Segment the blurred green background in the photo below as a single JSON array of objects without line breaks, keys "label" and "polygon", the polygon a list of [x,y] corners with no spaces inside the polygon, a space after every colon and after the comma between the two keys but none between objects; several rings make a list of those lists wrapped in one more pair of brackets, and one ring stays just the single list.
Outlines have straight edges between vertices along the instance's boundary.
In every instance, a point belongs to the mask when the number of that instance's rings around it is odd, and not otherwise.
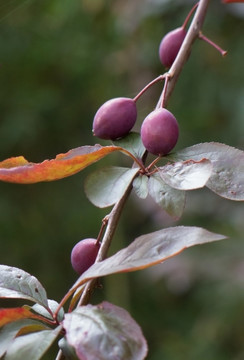
[{"label": "blurred green background", "polygon": [[[0,0],[0,160],[13,156],[23,155],[30,161],[39,162],[75,147],[98,142],[91,134],[93,117],[98,107],[108,99],[119,96],[134,97],[149,81],[165,71],[158,60],[158,46],[165,33],[181,25],[192,5],[192,1],[140,0]],[[206,360],[244,360],[244,281],[243,204],[222,199],[205,189],[189,193],[184,216],[178,222],[171,219],[148,199],[144,203],[132,196],[126,207],[112,246],[111,253],[124,246],[139,235],[165,227],[181,224],[202,226],[228,236],[229,240],[192,249],[161,265],[133,274],[111,276],[103,281],[104,286],[93,295],[92,302],[97,303],[105,299],[127,309],[141,326],[149,343],[149,360]],[[110,209],[95,209],[84,196],[83,186],[84,178],[93,170],[106,164],[126,165],[128,160],[122,155],[113,154],[77,175],[55,182],[24,186],[0,183],[0,263],[21,268],[38,277],[47,290],[49,298],[59,301],[77,278],[70,265],[70,252],[75,243],[84,237],[96,237],[102,220]],[[170,102],[169,107],[180,123],[180,138],[176,149],[207,141],[217,141],[244,149],[244,84],[243,57],[244,53],[243,30],[244,5],[224,5],[218,0],[211,1],[203,32],[230,53],[224,58],[205,42],[196,41],[191,56],[182,73]],[[161,84],[150,89],[138,103],[139,111],[138,130],[143,119],[156,105],[161,89]],[[46,359],[54,358],[47,354]]]}]

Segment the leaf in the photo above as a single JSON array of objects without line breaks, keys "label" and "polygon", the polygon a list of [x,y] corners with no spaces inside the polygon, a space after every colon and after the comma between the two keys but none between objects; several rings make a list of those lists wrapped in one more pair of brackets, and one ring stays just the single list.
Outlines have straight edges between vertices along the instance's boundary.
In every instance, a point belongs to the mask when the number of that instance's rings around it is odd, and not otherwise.
[{"label": "leaf", "polygon": [[10,158],[1,162],[0,163],[0,180],[8,182],[24,184],[37,183],[37,182],[58,180],[75,174],[95,162],[101,159],[107,155],[115,151],[121,151],[120,147],[112,146],[107,146],[103,147],[99,144],[94,146],[83,146],[71,150],[66,153],[57,155],[55,159],[50,160],[46,160],[40,163],[35,163],[29,162],[22,156]]},{"label": "leaf", "polygon": [[0,309],[0,327],[4,326],[9,323],[22,319],[27,319],[25,318],[34,319],[39,319],[40,321],[40,316],[34,314],[29,310],[23,307],[20,307],[16,308],[12,308]]},{"label": "leaf", "polygon": [[204,187],[208,180],[211,175],[212,170],[212,166],[211,162],[207,159],[202,159],[199,161],[191,160],[187,160],[183,162],[178,162],[160,167],[159,170],[160,177],[170,186],[176,189],[181,190],[191,190]]},{"label": "leaf", "polygon": [[96,306],[89,305],[80,307],[71,313],[66,314],[63,324],[66,334],[66,338],[69,344],[74,348],[79,359],[94,360],[143,360],[147,354],[147,346],[146,341],[139,326],[126,310],[106,302],[104,302]]},{"label": "leaf", "polygon": [[212,174],[206,185],[209,188],[217,194],[223,197],[231,200],[242,201],[244,200],[244,152],[235,148],[219,143],[212,142],[210,143],[205,143],[199,144],[189,147],[177,152],[173,156],[178,160],[187,160],[191,159],[199,161],[203,158],[206,158],[210,160],[213,166]]},{"label": "leaf", "polygon": [[26,319],[22,320],[20,320],[13,322],[12,322],[6,325],[0,329],[0,357],[2,357],[9,347],[14,338],[16,337],[19,332],[26,328],[26,326],[38,326],[43,328],[46,326],[42,324],[41,323],[34,320]]},{"label": "leaf", "polygon": [[77,360],[77,355],[76,357],[75,349],[71,346],[69,344],[66,339],[64,337],[60,339],[58,343],[59,347],[61,350],[65,360]]},{"label": "leaf", "polygon": [[85,182],[85,192],[89,200],[96,206],[102,208],[110,206],[116,203],[123,195],[130,185],[132,181],[139,169],[137,168],[110,167],[105,167],[107,168],[100,169],[90,174],[87,178]]},{"label": "leaf", "polygon": [[187,248],[196,245],[226,239],[226,237],[222,235],[210,232],[202,228],[196,227],[179,226],[164,229],[138,237],[127,247],[121,250],[112,256],[100,262],[93,264],[87,271],[83,273],[70,290],[71,293],[84,283],[90,279],[104,276],[116,273],[136,271],[149,267],[162,262],[178,254]]},{"label": "leaf", "polygon": [[144,199],[148,196],[148,177],[144,175],[142,175],[137,177],[136,177],[133,182],[133,187],[138,197]]},{"label": "leaf", "polygon": [[173,188],[165,183],[158,173],[154,173],[156,174],[151,175],[149,179],[148,187],[149,189],[149,193],[156,203],[164,209],[167,213],[173,217],[178,219],[182,214],[184,209],[185,203],[185,192]]},{"label": "leaf", "polygon": [[35,321],[37,322],[35,323],[23,326],[19,331],[17,334],[17,336],[20,336],[35,332],[41,331],[44,330],[50,330],[50,327],[46,325],[43,324],[43,323]]},{"label": "leaf", "polygon": [[143,156],[146,151],[146,150],[141,140],[140,133],[130,132],[127,136],[121,139],[112,142],[115,144],[115,145],[127,150],[128,151],[138,159],[142,159]]},{"label": "leaf", "polygon": [[36,278],[28,273],[22,270],[17,268],[4,265],[0,265],[0,298],[17,298],[26,299],[31,301],[36,302],[48,309],[48,304],[46,292],[44,288]]},{"label": "leaf", "polygon": [[[41,305],[39,304],[35,304],[30,308],[38,314],[51,320],[53,320],[53,317],[49,311]],[[59,306],[59,305],[56,301],[48,299],[48,306],[52,313],[54,314]],[[63,320],[64,314],[64,310],[65,309],[61,308],[58,313],[57,318],[58,322],[60,322]]]},{"label": "leaf", "polygon": [[59,326],[53,330],[45,330],[21,336],[14,339],[9,347],[5,356],[3,360],[39,360],[53,343],[59,334],[63,326]]}]

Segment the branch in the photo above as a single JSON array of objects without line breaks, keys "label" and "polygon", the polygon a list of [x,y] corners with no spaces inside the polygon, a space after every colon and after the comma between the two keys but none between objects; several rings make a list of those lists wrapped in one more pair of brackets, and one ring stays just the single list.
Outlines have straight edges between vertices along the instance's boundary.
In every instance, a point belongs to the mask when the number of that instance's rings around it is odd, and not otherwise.
[{"label": "branch", "polygon": [[[119,219],[127,199],[132,189],[132,184],[130,184],[127,189],[123,196],[114,206],[111,212],[108,216],[108,221],[105,233],[102,240],[101,246],[97,255],[96,262],[103,261],[106,257],[113,237],[118,224]],[[97,282],[97,279],[93,279],[88,282],[83,292],[79,302],[77,306],[85,305],[88,303],[92,292]]]},{"label": "branch", "polygon": [[167,86],[166,90],[162,92],[158,104],[162,104],[163,103],[165,107],[167,106],[169,99],[172,93],[177,82],[179,76],[187,60],[190,55],[191,49],[194,42],[198,37],[203,25],[205,17],[206,17],[207,9],[210,0],[200,0],[195,14],[187,33],[185,38],[174,62],[168,72],[168,77]]}]

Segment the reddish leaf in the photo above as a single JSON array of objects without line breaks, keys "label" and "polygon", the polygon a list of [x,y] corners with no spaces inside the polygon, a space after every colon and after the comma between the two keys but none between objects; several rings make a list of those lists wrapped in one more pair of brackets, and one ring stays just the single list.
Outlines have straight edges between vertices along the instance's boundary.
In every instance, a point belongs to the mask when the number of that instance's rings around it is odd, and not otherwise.
[{"label": "reddish leaf", "polygon": [[1,327],[9,323],[22,319],[27,319],[25,318],[32,319],[41,319],[41,317],[32,313],[31,311],[26,308],[22,307],[17,307],[19,308],[12,308],[4,309],[0,309],[0,327]]},{"label": "reddish leaf", "polygon": [[50,160],[46,160],[40,163],[33,163],[29,162],[22,156],[10,158],[1,162],[0,163],[0,180],[13,183],[27,184],[45,181],[51,181],[61,179],[73,175],[109,154],[115,151],[121,151],[121,147],[111,146],[102,147],[101,145],[96,145],[94,146],[84,146],[73,149],[64,154],[57,155],[55,159]]}]

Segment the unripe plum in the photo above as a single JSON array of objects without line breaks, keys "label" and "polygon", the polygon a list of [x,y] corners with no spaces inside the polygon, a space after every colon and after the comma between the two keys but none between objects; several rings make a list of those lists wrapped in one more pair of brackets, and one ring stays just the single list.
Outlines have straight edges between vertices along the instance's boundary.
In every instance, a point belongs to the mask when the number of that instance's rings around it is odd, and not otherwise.
[{"label": "unripe plum", "polygon": [[88,238],[80,241],[73,247],[71,254],[71,263],[73,268],[77,273],[81,275],[84,272],[94,263],[98,253],[100,247],[100,243],[97,243],[97,240],[93,238]]},{"label": "unripe plum", "polygon": [[109,139],[114,140],[123,137],[128,134],[134,125],[136,121],[137,113],[136,104],[134,100],[130,98],[121,97],[109,100],[102,105],[98,110],[95,115],[93,123],[93,134],[98,137],[102,139]]},{"label": "unripe plum", "polygon": [[147,150],[151,153],[157,155],[165,155],[173,149],[177,142],[179,134],[179,128],[178,123],[176,119],[171,112],[164,108],[159,108],[150,113],[145,119],[142,124],[141,129],[141,138],[144,145]]},{"label": "unripe plum", "polygon": [[172,65],[176,57],[183,42],[187,32],[186,31],[183,27],[181,27],[171,31],[165,35],[161,41],[159,48],[159,54],[160,60],[163,65],[168,68]]}]

